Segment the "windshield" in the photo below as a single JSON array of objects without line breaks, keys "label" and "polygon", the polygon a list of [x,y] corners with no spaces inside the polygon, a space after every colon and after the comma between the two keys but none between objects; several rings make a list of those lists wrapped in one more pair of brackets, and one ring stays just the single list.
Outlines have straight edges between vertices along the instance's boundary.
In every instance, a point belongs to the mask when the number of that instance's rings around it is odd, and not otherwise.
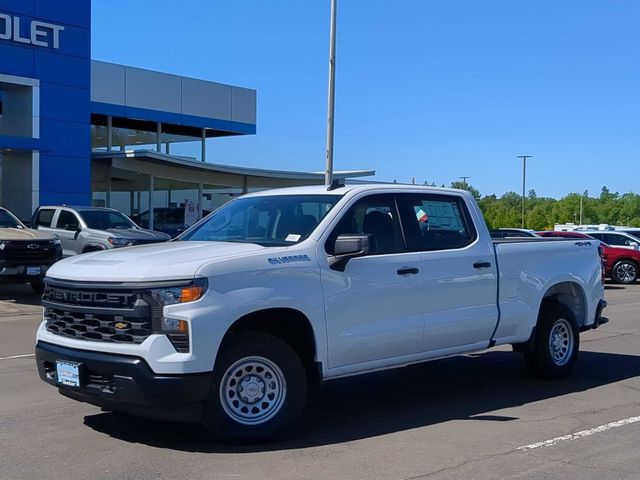
[{"label": "windshield", "polygon": [[80,210],[79,212],[86,225],[91,229],[101,230],[138,228],[130,219],[120,212],[101,210]]},{"label": "windshield", "polygon": [[0,228],[24,228],[22,224],[11,214],[5,210],[0,210]]},{"label": "windshield", "polygon": [[254,243],[265,246],[283,246],[295,244],[307,238],[320,222],[340,199],[340,195],[275,195],[271,196],[241,198],[229,202],[213,213],[201,223],[183,234],[178,240],[226,241]]}]

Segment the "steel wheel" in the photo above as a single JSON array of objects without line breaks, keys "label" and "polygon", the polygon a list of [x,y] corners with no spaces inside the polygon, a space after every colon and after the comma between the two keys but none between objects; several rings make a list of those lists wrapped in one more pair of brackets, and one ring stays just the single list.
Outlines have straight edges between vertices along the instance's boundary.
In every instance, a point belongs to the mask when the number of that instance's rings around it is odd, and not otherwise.
[{"label": "steel wheel", "polygon": [[253,356],[240,359],[231,365],[223,375],[219,390],[221,404],[226,414],[233,420],[244,425],[259,425],[268,421],[278,414],[285,402],[287,391],[286,381],[283,372],[275,363],[264,357]]},{"label": "steel wheel", "polygon": [[572,327],[570,323],[565,319],[560,318],[554,323],[549,334],[549,350],[553,363],[558,366],[562,366],[566,364],[572,356],[574,345],[573,339],[574,339]]},{"label": "steel wheel", "polygon": [[615,266],[614,271],[615,280],[616,280],[620,283],[631,283],[635,281],[637,277],[637,270],[636,265],[630,262],[620,262]]}]

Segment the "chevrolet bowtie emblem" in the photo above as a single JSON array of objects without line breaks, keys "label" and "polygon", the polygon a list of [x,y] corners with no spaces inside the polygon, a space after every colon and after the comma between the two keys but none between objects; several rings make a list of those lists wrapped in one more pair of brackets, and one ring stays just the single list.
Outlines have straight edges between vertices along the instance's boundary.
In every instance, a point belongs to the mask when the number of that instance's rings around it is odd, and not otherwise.
[{"label": "chevrolet bowtie emblem", "polygon": [[119,329],[123,329],[127,328],[127,324],[122,322],[118,322],[114,324],[114,328]]}]

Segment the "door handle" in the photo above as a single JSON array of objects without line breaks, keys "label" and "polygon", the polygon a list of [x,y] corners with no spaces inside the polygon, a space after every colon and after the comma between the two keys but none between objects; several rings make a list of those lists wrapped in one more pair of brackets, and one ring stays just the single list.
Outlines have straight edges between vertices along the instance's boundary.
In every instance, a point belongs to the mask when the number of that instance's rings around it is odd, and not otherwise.
[{"label": "door handle", "polygon": [[404,267],[397,270],[397,274],[400,275],[404,275],[411,274],[411,275],[419,273],[419,269],[414,267]]},{"label": "door handle", "polygon": [[473,264],[474,269],[475,268],[478,269],[485,268],[489,268],[491,267],[491,263],[490,262],[482,261],[478,261]]}]

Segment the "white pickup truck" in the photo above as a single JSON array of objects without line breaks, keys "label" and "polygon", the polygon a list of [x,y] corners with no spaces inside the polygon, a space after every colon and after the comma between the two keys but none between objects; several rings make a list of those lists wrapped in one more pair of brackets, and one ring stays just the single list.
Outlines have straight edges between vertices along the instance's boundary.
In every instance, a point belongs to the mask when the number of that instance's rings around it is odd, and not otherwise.
[{"label": "white pickup truck", "polygon": [[291,188],[248,194],[231,201],[170,242],[85,254],[59,261],[48,271],[43,299],[44,319],[37,332],[36,358],[40,377],[68,397],[112,410],[179,421],[199,421],[216,434],[236,440],[263,440],[281,432],[299,419],[309,391],[328,380],[511,344],[539,375],[558,378],[569,374],[578,356],[579,333],[605,323],[600,242],[533,238],[492,241],[477,204],[466,191],[395,185],[340,186]]}]

